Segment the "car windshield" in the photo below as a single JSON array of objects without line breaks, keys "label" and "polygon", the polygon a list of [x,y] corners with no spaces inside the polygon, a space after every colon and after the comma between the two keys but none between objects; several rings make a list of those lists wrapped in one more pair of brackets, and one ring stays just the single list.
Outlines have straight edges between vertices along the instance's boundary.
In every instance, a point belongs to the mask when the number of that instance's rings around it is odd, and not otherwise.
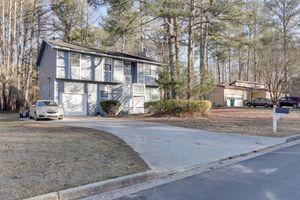
[{"label": "car windshield", "polygon": [[53,101],[39,101],[38,104],[39,107],[48,106],[59,106]]}]

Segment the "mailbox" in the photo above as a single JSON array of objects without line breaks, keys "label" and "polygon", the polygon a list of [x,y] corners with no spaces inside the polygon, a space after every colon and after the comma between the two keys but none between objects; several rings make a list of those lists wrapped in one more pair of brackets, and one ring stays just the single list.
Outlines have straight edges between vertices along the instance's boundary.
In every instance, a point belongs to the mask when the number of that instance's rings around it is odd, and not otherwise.
[{"label": "mailbox", "polygon": [[273,132],[277,132],[277,121],[282,117],[284,117],[288,115],[289,113],[289,109],[287,108],[277,108],[275,104],[273,107],[273,116],[272,114],[273,122]]},{"label": "mailbox", "polygon": [[278,114],[289,114],[289,109],[287,108],[275,108],[275,113]]}]

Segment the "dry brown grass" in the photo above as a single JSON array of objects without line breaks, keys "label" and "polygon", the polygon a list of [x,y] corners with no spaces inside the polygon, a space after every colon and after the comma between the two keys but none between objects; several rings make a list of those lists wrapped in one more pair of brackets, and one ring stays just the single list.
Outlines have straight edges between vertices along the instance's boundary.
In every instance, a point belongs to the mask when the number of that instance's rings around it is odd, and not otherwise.
[{"label": "dry brown grass", "polygon": [[291,110],[291,113],[287,117],[280,119],[278,125],[279,129],[278,133],[272,133],[272,109],[249,109],[246,108],[242,109],[213,109],[205,116],[194,114],[196,115],[181,117],[155,117],[147,115],[137,116],[134,118],[146,121],[163,123],[165,124],[177,126],[218,132],[237,133],[252,135],[270,136],[277,137],[281,137],[288,136],[300,133],[300,110]]},{"label": "dry brown grass", "polygon": [[38,123],[31,120],[27,121],[18,121],[15,117],[0,115],[6,121],[0,121],[0,199],[10,200],[15,199],[20,199],[62,189],[81,185],[135,173],[147,170],[148,167],[138,154],[120,139],[112,134],[88,128],[79,128],[56,125],[49,125],[46,123]]}]

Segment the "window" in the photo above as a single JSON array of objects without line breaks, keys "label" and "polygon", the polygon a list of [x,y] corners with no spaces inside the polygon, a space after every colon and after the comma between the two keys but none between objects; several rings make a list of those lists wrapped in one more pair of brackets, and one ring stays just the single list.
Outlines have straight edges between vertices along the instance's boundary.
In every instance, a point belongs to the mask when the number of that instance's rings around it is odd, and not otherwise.
[{"label": "window", "polygon": [[102,63],[102,58],[100,57],[92,57],[92,65],[95,70],[95,80],[98,81],[103,81],[103,77],[102,66],[101,61]]},{"label": "window", "polygon": [[104,90],[100,90],[100,97],[103,98],[107,98],[108,96],[108,92]]},{"label": "window", "polygon": [[125,65],[124,71],[124,75],[131,75],[131,64],[126,62]]},{"label": "window", "polygon": [[38,101],[38,105],[39,107],[50,106],[59,106],[53,101]]},{"label": "window", "polygon": [[62,51],[57,51],[57,78],[66,78],[68,77],[67,73],[68,69],[68,52]]},{"label": "window", "polygon": [[157,85],[157,84],[155,80],[156,80],[158,75],[157,72],[157,66],[155,65],[144,64],[144,68],[145,82],[146,85]]},{"label": "window", "polygon": [[157,73],[157,66],[153,65],[144,64],[144,72],[145,76],[155,76],[159,75]]},{"label": "window", "polygon": [[80,76],[81,72],[80,65],[80,55],[79,53],[75,53],[71,52],[70,55],[70,61],[71,77],[73,79],[78,79],[82,78]]},{"label": "window", "polygon": [[70,55],[71,67],[79,68],[80,66],[80,54],[78,53],[72,53],[71,51]]},{"label": "window", "polygon": [[144,69],[144,64],[142,63],[137,63],[137,83],[144,84],[145,79],[144,76],[144,71],[143,67]]},{"label": "window", "polygon": [[124,79],[125,85],[128,85],[132,83],[131,70],[131,63],[126,62],[124,66]]},{"label": "window", "polygon": [[104,67],[104,81],[109,82],[111,82],[112,76],[112,59],[110,58],[105,58]]},{"label": "window", "polygon": [[112,98],[111,95],[111,87],[107,85],[100,85],[99,90],[100,88],[99,93],[99,97],[102,99],[108,100]]},{"label": "window", "polygon": [[146,101],[155,101],[160,100],[160,93],[159,89],[155,88],[146,88],[146,94],[145,98],[146,96]]},{"label": "window", "polygon": [[149,65],[144,64],[144,75],[146,76],[151,75],[151,66]]},{"label": "window", "polygon": [[92,78],[91,79],[92,71],[92,65],[91,67],[92,63],[91,56],[82,54],[81,57],[81,79],[87,80],[91,80]]}]

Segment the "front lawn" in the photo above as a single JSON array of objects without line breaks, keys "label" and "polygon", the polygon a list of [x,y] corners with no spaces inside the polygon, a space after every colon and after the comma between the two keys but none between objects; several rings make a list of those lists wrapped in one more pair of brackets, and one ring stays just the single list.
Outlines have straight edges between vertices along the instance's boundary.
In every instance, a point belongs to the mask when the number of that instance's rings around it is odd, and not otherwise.
[{"label": "front lawn", "polygon": [[79,128],[56,125],[50,125],[46,123],[40,123],[29,120],[25,121],[19,121],[14,114],[0,114],[0,172],[0,199],[10,200],[15,199],[20,199],[76,186],[109,179],[140,172],[145,171],[149,168],[133,149],[132,149],[123,141],[117,137],[109,133],[87,128]]},{"label": "front lawn", "polygon": [[212,109],[205,117],[200,115],[196,115],[183,117],[155,117],[147,115],[135,117],[135,119],[138,119],[146,121],[162,123],[170,125],[212,131],[218,132],[235,133],[239,133],[243,134],[264,136],[283,137],[292,135],[300,133],[300,110],[298,109],[295,110],[291,109],[291,113],[287,117],[280,119],[278,124],[279,130],[277,133],[272,133],[272,109],[250,108],[232,108],[224,109]]}]

